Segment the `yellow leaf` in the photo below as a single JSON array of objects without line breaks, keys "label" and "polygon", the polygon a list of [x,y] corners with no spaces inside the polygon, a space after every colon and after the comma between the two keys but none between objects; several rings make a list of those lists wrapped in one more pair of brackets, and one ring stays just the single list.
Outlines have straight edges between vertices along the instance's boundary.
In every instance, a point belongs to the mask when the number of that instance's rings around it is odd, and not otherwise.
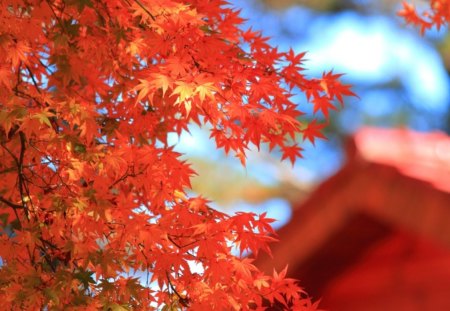
[{"label": "yellow leaf", "polygon": [[176,83],[178,86],[174,89],[173,94],[177,94],[179,95],[177,101],[179,103],[184,101],[190,97],[194,94],[193,86],[190,84],[183,82],[176,82]]},{"label": "yellow leaf", "polygon": [[162,88],[163,94],[164,95],[168,89],[171,83],[169,79],[169,77],[159,73],[153,73],[152,75],[151,73],[152,80],[152,84],[157,88]]},{"label": "yellow leaf", "polygon": [[214,92],[218,91],[217,90],[215,86],[214,86],[212,82],[208,82],[208,83],[203,84],[196,87],[195,92],[195,93],[199,95],[201,101],[205,101],[204,100],[206,96],[212,99],[216,98],[214,96]]},{"label": "yellow leaf", "polygon": [[168,76],[158,73],[152,73],[148,79],[139,79],[140,83],[132,90],[140,92],[139,93],[137,98],[137,102],[141,100],[150,93],[152,93],[156,90],[161,88],[164,95],[172,84]]},{"label": "yellow leaf", "polygon": [[138,96],[136,100],[138,102],[141,100],[149,93],[151,84],[146,80],[144,79],[139,79],[140,83],[132,90],[134,91],[138,91]]},{"label": "yellow leaf", "polygon": [[44,111],[42,111],[42,112],[34,114],[32,117],[32,119],[36,119],[38,120],[40,124],[45,124],[49,127],[52,127],[51,123],[49,119],[49,117],[52,117],[53,115],[52,113]]}]

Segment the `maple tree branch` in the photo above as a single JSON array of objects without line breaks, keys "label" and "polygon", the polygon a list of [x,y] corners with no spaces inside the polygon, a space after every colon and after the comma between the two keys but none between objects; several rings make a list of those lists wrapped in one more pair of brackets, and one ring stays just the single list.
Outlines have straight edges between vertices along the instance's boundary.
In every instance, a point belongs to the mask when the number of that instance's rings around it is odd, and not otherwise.
[{"label": "maple tree branch", "polygon": [[201,65],[200,64],[192,54],[190,50],[188,48],[187,52],[188,54],[191,58],[195,66],[200,72],[205,72],[214,75],[214,72],[211,71],[206,69]]},{"label": "maple tree branch", "polygon": [[143,251],[144,248],[145,250],[145,247],[143,243],[140,243],[137,245],[140,246],[139,250],[142,255],[143,255],[144,259],[145,257],[147,272],[150,266],[149,261],[147,256]]},{"label": "maple tree branch", "polygon": [[[168,234],[167,236],[169,241],[173,244],[179,249],[181,250],[183,248],[194,244],[199,242],[199,240],[195,240],[194,242],[188,243],[184,245],[180,245],[172,239],[172,237]],[[195,260],[198,260],[199,258],[193,254],[188,250],[184,252]]]},{"label": "maple tree branch", "polygon": [[127,169],[125,173],[119,178],[111,184],[108,188],[108,189],[112,189],[114,186],[122,181],[125,181],[129,176],[133,176],[135,174],[130,174],[128,173],[129,169],[129,167],[127,167]]},{"label": "maple tree branch", "polygon": [[134,172],[133,173],[134,169],[133,167],[132,173],[129,173],[130,167],[131,166],[128,166],[126,172],[119,178],[111,184],[108,188],[108,189],[112,189],[115,185],[121,182],[126,180],[129,177],[135,177],[139,175],[143,174],[148,167],[150,165],[146,164],[139,172],[135,173]]},{"label": "maple tree branch", "polygon": [[48,75],[49,73],[50,75],[54,74],[54,70],[53,72],[50,68],[51,67],[47,65],[43,63],[43,62],[39,57],[35,57],[40,64],[46,69]]},{"label": "maple tree branch", "polygon": [[152,19],[154,21],[156,21],[156,19],[154,15],[138,0],[134,0],[134,2],[138,4]]},{"label": "maple tree branch", "polygon": [[[50,187],[51,185],[51,183],[47,182],[44,177],[37,173],[27,167],[28,171],[31,175],[30,177],[32,178],[26,178],[26,181],[29,183],[33,184],[33,185],[42,189],[46,189]],[[40,185],[30,179],[33,178],[33,177],[41,180],[44,185]]]},{"label": "maple tree branch", "polygon": [[44,245],[45,245],[55,251],[61,251],[61,249],[54,244],[45,239],[41,237],[39,239],[42,243],[43,244],[38,246],[39,248],[42,252],[45,260],[52,270],[54,273],[56,270],[56,266],[53,260],[52,261],[52,257],[48,252]]},{"label": "maple tree branch", "polygon": [[[35,97],[18,89],[18,85],[16,85],[13,89],[15,93],[16,96],[33,100],[35,102],[40,106],[43,107],[48,107],[50,106],[47,102],[43,103]],[[30,68],[26,64],[26,68],[29,74],[33,84],[39,94],[42,94],[42,92],[38,85],[37,81],[34,74],[33,73]],[[59,128],[57,120],[58,119],[54,116],[48,118],[49,122],[51,123],[52,127],[56,133],[59,133]]]},{"label": "maple tree branch", "polygon": [[36,79],[35,76],[27,64],[26,66],[25,66],[29,74],[33,84],[35,87],[38,93],[41,94],[41,91],[39,87]]},{"label": "maple tree branch", "polygon": [[[21,185],[22,177],[20,172],[21,172],[21,163],[19,158],[10,150],[6,147],[4,143],[1,144],[1,145],[13,159],[16,164],[16,168],[18,172],[19,186],[19,191],[21,195],[22,204],[23,202],[22,188]],[[22,227],[21,222],[17,209],[24,209],[25,214],[28,220],[28,212],[26,208],[26,204],[19,205],[11,202],[7,200],[2,197],[0,197],[0,201],[8,205],[8,206],[12,207],[18,222],[19,222],[20,227]],[[23,155],[22,157],[22,163],[23,161]],[[22,149],[21,151],[21,156],[22,154]]]},{"label": "maple tree branch", "polygon": [[22,209],[23,207],[22,205],[16,204],[8,200],[1,196],[0,197],[0,202],[2,202],[15,210],[18,209]]},{"label": "maple tree branch", "polygon": [[[49,158],[49,156],[39,149],[33,142],[33,140],[29,140],[29,145],[37,151],[42,154],[42,157],[46,159],[49,163],[52,163],[55,167],[59,166],[59,161]],[[55,176],[59,179],[60,185],[63,185],[68,191],[70,193],[74,195],[76,195],[76,194],[67,183],[66,183],[58,172],[59,171],[55,171],[54,177]]]},{"label": "maple tree branch", "polygon": [[166,275],[169,287],[176,295],[179,299],[179,302],[185,307],[189,307],[189,298],[182,297],[178,292],[172,283],[170,279],[170,276],[168,272],[166,270]]},{"label": "maple tree branch", "polygon": [[[168,234],[167,236],[168,240],[178,248],[181,249],[195,244],[196,243],[200,242],[200,240],[196,240],[192,242],[182,245],[180,245],[176,242],[174,241],[172,237]],[[195,257],[195,256],[188,252],[186,252],[190,255],[194,257]]]},{"label": "maple tree branch", "polygon": [[20,77],[21,77],[20,73],[21,71],[22,61],[20,61],[17,67],[17,80],[16,84],[13,88],[14,91],[17,91],[18,89],[18,87],[22,81]]},{"label": "maple tree branch", "polygon": [[6,147],[4,143],[1,144],[1,145],[13,159],[16,164],[16,168],[14,169],[17,169],[19,165],[19,161],[16,155],[10,150]]},{"label": "maple tree branch", "polygon": [[26,139],[25,134],[21,131],[19,131],[20,143],[21,147],[19,157],[18,159],[8,148],[2,144],[2,147],[9,152],[9,153],[13,158],[16,163],[17,167],[18,175],[18,186],[24,212],[28,221],[29,219],[29,214],[28,205],[25,200],[24,191],[25,190],[28,199],[32,206],[31,195],[29,189],[25,181],[23,169],[25,165],[23,165],[26,146]]},{"label": "maple tree branch", "polygon": [[27,204],[25,200],[24,193],[25,186],[24,184],[23,165],[26,146],[25,147],[26,142],[26,138],[24,133],[21,130],[19,133],[21,147],[19,156],[17,164],[18,174],[18,179],[19,185],[18,185],[22,203],[27,219],[29,219]]},{"label": "maple tree branch", "polygon": [[17,169],[14,167],[8,167],[10,168],[6,168],[0,171],[0,175],[15,171]]},{"label": "maple tree branch", "polygon": [[50,255],[47,252],[43,246],[39,246],[40,251],[41,249],[42,255],[42,256],[49,266],[51,268],[52,272],[56,272],[56,268],[52,261],[52,259]]},{"label": "maple tree branch", "polygon": [[61,18],[57,16],[56,12],[55,12],[53,7],[49,0],[46,0],[46,2],[50,8],[54,16],[61,28],[62,29],[66,32],[67,32],[62,22],[61,23]]},{"label": "maple tree branch", "polygon": [[16,96],[22,98],[27,99],[33,101],[41,107],[44,106],[37,98],[29,94],[22,91],[15,87],[14,90]]}]

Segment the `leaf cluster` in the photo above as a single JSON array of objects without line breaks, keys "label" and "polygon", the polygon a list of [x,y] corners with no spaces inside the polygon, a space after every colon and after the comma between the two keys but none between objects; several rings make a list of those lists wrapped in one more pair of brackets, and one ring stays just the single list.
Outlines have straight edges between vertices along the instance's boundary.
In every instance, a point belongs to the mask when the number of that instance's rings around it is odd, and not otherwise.
[{"label": "leaf cluster", "polygon": [[[209,126],[217,147],[233,153],[245,164],[247,148],[267,143],[270,149],[278,148],[293,163],[302,153],[295,140],[298,134],[311,141],[324,137],[320,131],[324,127],[315,120],[308,124],[298,121],[303,112],[291,99],[295,92],[304,92],[317,113],[327,118],[329,110],[336,109],[335,100],[342,104],[343,96],[353,95],[348,86],[341,83],[338,75],[329,72],[318,78],[308,78],[303,73],[303,54],[277,51],[259,32],[241,29],[240,13],[220,0],[173,1],[167,0],[5,0],[0,2],[0,290],[1,307],[8,310],[122,310],[177,309],[259,310],[273,304],[296,309],[313,307],[295,281],[285,277],[286,271],[266,276],[251,263],[260,250],[270,252],[268,244],[276,238],[266,215],[241,213],[231,216],[215,211],[203,197],[186,197],[191,178],[195,173],[168,144],[168,134],[186,132],[190,123]],[[235,255],[232,247],[237,247],[242,255]]]}]

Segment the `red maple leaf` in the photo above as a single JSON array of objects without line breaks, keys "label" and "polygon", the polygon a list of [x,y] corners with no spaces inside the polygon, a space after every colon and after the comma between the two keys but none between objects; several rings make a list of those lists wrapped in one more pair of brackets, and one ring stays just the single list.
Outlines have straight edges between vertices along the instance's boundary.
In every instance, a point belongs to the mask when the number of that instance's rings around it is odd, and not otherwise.
[{"label": "red maple leaf", "polygon": [[308,123],[308,124],[306,128],[302,130],[303,138],[303,140],[309,140],[314,146],[315,144],[315,140],[316,138],[327,139],[325,135],[323,135],[322,130],[326,127],[325,123],[320,124],[319,122],[318,124],[316,119],[315,119]]}]

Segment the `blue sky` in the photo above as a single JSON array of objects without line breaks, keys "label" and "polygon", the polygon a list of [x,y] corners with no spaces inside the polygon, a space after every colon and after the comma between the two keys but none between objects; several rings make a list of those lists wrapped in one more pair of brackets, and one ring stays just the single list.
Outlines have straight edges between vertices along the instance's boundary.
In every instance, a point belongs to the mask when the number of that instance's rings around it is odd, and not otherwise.
[{"label": "blue sky", "polygon": [[[416,104],[442,111],[446,110],[450,94],[448,78],[439,55],[427,38],[420,37],[417,31],[410,27],[404,27],[403,21],[395,17],[377,14],[371,15],[364,15],[349,11],[336,14],[321,14],[298,6],[283,11],[275,12],[266,10],[254,0],[234,1],[236,7],[242,8],[242,15],[248,19],[247,25],[255,29],[261,30],[264,35],[271,37],[271,42],[285,50],[292,46],[296,52],[307,51],[309,61],[305,64],[311,75],[320,75],[323,70],[333,69],[338,72],[345,72],[349,82],[359,84],[371,84],[380,83],[398,78],[402,81]],[[443,31],[439,34],[433,34],[434,40],[442,37]]]},{"label": "blue sky", "polygon": [[[361,91],[359,99],[351,99],[347,109],[338,114],[338,121],[344,132],[351,133],[364,124],[366,118],[372,118],[381,120],[378,125],[386,125],[382,120],[402,108],[405,103],[420,113],[411,117],[409,126],[418,130],[432,130],[440,127],[445,120],[443,116],[447,111],[450,98],[449,79],[433,42],[442,38],[443,33],[433,33],[428,38],[420,37],[417,30],[405,26],[403,22],[396,17],[377,14],[371,15],[361,15],[355,12],[344,12],[336,14],[320,14],[304,8],[296,7],[277,12],[265,10],[256,0],[234,1],[232,6],[242,8],[242,16],[248,19],[246,26],[262,31],[263,35],[271,37],[271,43],[286,51],[291,47],[297,52],[307,51],[307,75],[320,76],[323,71],[332,69],[336,72],[345,73],[345,81],[354,85],[356,91]],[[341,150],[331,147],[329,142],[319,142],[313,149],[311,145],[306,145],[305,159],[301,160],[291,169],[293,174],[300,179],[310,181],[321,180],[338,169],[344,160]],[[192,136],[184,133],[180,139],[174,137],[173,143],[177,143],[177,149],[186,154],[187,158],[194,156],[206,157],[211,160],[227,161],[243,171],[238,161],[234,157],[225,158],[222,152],[215,150],[213,143],[209,141],[208,134],[195,127],[191,127]],[[257,207],[242,202],[232,207],[230,211],[241,210],[249,210],[257,212],[268,211],[269,217],[280,219],[276,226],[284,224],[290,217],[289,205],[278,197]],[[257,157],[250,155],[245,175],[258,179],[265,184],[277,182],[277,168],[261,161],[255,161]],[[390,88],[377,88],[377,86],[394,82],[399,84],[401,91]],[[221,181],[212,181],[219,185]]]}]

